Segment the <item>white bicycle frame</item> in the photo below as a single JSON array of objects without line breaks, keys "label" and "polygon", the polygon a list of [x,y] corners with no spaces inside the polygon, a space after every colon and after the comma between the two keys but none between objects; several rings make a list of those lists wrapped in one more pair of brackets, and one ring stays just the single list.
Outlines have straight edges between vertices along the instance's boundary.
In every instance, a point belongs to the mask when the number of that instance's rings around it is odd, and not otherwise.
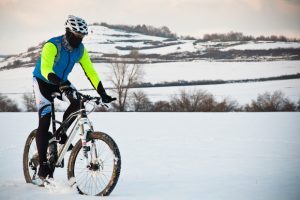
[{"label": "white bicycle frame", "polygon": [[[86,166],[89,166],[88,155],[86,150],[85,152],[87,136],[88,133],[93,131],[93,126],[91,122],[86,116],[84,117],[83,118],[81,112],[85,109],[82,109],[72,114],[70,117],[73,117],[74,115],[78,115],[77,116],[75,120],[75,123],[65,144],[60,152],[58,152],[58,158],[56,164],[56,166],[60,166],[62,165],[62,161],[67,151],[73,140],[76,135],[77,132],[80,128],[80,138],[82,143],[82,147],[84,150],[83,152],[84,154]],[[91,155],[92,157],[92,161],[95,162],[97,157],[93,157],[96,156],[98,156],[92,152],[95,152],[95,145],[92,145]]]}]

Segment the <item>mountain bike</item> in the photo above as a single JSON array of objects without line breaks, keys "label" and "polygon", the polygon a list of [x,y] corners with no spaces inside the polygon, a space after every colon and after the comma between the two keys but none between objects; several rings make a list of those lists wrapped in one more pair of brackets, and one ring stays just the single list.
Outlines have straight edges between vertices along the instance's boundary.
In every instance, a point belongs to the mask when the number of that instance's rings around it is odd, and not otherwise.
[{"label": "mountain bike", "polygon": [[[68,162],[67,173],[68,180],[72,182],[72,186],[76,184],[79,193],[85,195],[108,196],[112,191],[116,185],[120,175],[121,165],[121,156],[117,145],[113,139],[106,133],[94,131],[92,123],[86,116],[94,110],[96,105],[108,106],[102,102],[100,97],[93,97],[76,91],[75,94],[80,100],[80,109],[70,115],[67,119],[62,122],[57,121],[55,118],[54,100],[51,104],[52,111],[51,116],[53,133],[49,142],[47,153],[48,162],[50,167],[54,169],[57,167],[64,167],[64,158],[74,139],[78,132],[79,132],[80,139],[72,149]],[[29,135],[25,144],[23,156],[23,170],[26,182],[31,184],[37,178],[37,174],[39,163],[35,137],[36,139],[36,130],[33,130]],[[58,148],[59,142],[62,136],[68,129],[68,124],[73,117],[76,118],[66,142]],[[86,105],[93,103],[93,108],[89,113],[86,109]],[[61,94],[53,92],[52,97],[57,98]],[[61,126],[56,130],[56,124]]]}]

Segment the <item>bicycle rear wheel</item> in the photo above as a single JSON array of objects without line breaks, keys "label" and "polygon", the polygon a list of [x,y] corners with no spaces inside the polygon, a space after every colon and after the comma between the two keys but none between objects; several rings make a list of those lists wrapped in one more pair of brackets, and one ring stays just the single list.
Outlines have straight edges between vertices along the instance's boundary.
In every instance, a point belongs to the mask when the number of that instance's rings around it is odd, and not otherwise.
[{"label": "bicycle rear wheel", "polygon": [[71,153],[68,164],[68,179],[75,179],[77,188],[80,194],[102,196],[108,196],[112,191],[116,185],[120,174],[121,166],[121,158],[119,150],[117,145],[112,138],[108,135],[104,133],[100,132],[93,132],[88,135],[87,147],[88,155],[88,163],[85,162],[86,160],[83,154],[83,150],[82,146],[81,141],[78,141]]},{"label": "bicycle rear wheel", "polygon": [[37,130],[35,128],[29,135],[26,141],[23,153],[23,171],[25,179],[27,183],[32,183],[32,178],[36,175],[38,166],[39,165],[37,148],[36,146],[36,142],[35,137],[36,139],[36,134]]}]

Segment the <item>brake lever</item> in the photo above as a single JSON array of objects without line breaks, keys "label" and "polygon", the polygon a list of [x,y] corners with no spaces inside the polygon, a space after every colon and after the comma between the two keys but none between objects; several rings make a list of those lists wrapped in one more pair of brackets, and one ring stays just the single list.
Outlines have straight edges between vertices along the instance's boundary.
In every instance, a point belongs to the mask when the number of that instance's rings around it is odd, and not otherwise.
[{"label": "brake lever", "polygon": [[107,108],[109,108],[106,104],[102,103],[102,105],[103,105]]},{"label": "brake lever", "polygon": [[[96,103],[97,105],[101,104],[101,106],[103,106],[107,108],[109,108],[106,104],[102,102],[101,98],[98,97]],[[100,101],[101,99],[101,103]]]}]

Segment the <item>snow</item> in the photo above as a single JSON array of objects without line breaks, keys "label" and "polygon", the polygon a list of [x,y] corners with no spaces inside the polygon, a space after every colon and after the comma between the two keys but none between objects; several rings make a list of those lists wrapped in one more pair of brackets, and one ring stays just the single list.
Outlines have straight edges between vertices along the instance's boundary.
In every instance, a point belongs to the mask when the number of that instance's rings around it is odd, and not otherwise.
[{"label": "snow", "polygon": [[182,90],[192,93],[198,90],[203,90],[213,94],[217,101],[221,101],[224,99],[235,100],[241,105],[249,104],[252,100],[256,100],[258,94],[263,94],[266,92],[272,93],[276,91],[281,91],[292,101],[296,103],[300,100],[300,79],[293,79],[291,80],[271,81],[265,82],[243,83],[237,83],[214,85],[188,86],[162,87],[156,88],[152,88],[134,89],[133,91],[141,90],[146,93],[150,100],[154,102],[159,101],[169,101],[175,95],[179,95]]},{"label": "snow", "polygon": [[173,45],[164,47],[156,48],[149,49],[139,50],[139,53],[146,54],[160,54],[162,55],[171,53],[186,52],[194,52],[198,50],[193,44],[194,41],[190,41],[180,40],[178,41],[182,43],[182,44]]},{"label": "snow", "polygon": [[32,76],[33,68],[18,68],[10,70],[5,70],[0,72],[0,79],[2,84],[0,84],[0,89],[1,93],[8,93],[27,92],[31,92],[33,91],[32,84]]},{"label": "snow", "polygon": [[[175,81],[182,80],[188,81],[197,80],[232,80],[247,79],[267,77],[286,75],[300,73],[300,61],[284,61],[262,62],[219,62],[198,61],[194,62],[180,62],[166,63],[146,64],[142,65],[145,72],[143,82],[149,82],[154,83]],[[0,73],[0,79],[3,84],[0,84],[0,92],[4,93],[27,92],[32,92],[32,74],[33,68],[20,68],[2,71]],[[90,82],[87,79],[80,65],[77,63],[69,77],[70,81],[79,89],[91,88]],[[111,78],[110,64],[106,63],[95,63],[94,66],[105,86],[110,88],[111,84],[110,80]]]},{"label": "snow", "polygon": [[[102,26],[91,25],[89,27],[90,33],[84,38],[83,42],[88,51],[90,52],[93,57],[98,57],[104,54],[114,54],[125,55],[130,53],[130,50],[121,50],[116,47],[123,47],[121,48],[129,47],[140,48],[139,52],[143,54],[159,54],[164,55],[173,53],[194,52],[198,51],[203,52],[212,47],[218,48],[219,50],[226,51],[233,49],[242,50],[255,49],[259,50],[266,49],[289,48],[300,48],[300,42],[280,42],[260,41],[256,42],[252,41],[246,42],[240,45],[241,41],[234,41],[224,42],[218,41],[196,42],[196,40],[190,40],[176,39],[172,41],[168,38],[152,36],[131,32],[127,32],[120,30],[112,29]],[[26,62],[30,61],[29,54],[34,54],[41,51],[41,43],[35,50],[22,53],[16,56],[13,56],[4,61],[0,59],[0,68],[8,65],[19,59],[22,62]],[[147,47],[147,50],[142,48]],[[157,47],[162,45],[164,47]]]},{"label": "snow", "polygon": [[300,48],[300,42],[254,42],[252,41],[245,44],[238,45],[229,47],[222,49],[223,51],[232,50],[230,49],[243,50],[251,50],[276,49],[280,48],[284,49],[289,48]]},{"label": "snow", "polygon": [[142,42],[125,42],[123,41],[130,40],[142,40],[161,41],[166,40],[166,38],[151,36],[144,35],[136,33],[130,33],[119,30],[114,29],[110,29],[106,27],[100,26],[90,26],[91,33],[85,38],[83,42],[85,46],[88,50],[92,52],[106,53],[110,53],[127,54],[131,52],[128,50],[119,50],[115,47],[119,46],[124,47],[129,46],[136,47],[140,47],[151,46],[146,44]]},{"label": "snow", "polygon": [[110,29],[106,27],[100,26],[89,26],[92,31],[83,41],[88,50],[92,52],[105,53],[116,53],[122,55],[129,54],[131,50],[119,50],[115,47],[120,46],[122,47],[131,46],[136,48],[149,47],[153,46],[153,48],[140,50],[139,52],[145,54],[159,54],[163,55],[178,52],[191,52],[202,51],[213,46],[218,46],[219,50],[226,51],[233,49],[242,50],[252,49],[257,50],[266,49],[289,48],[300,48],[300,42],[276,42],[260,41],[256,42],[252,41],[247,42],[244,44],[239,44],[241,41],[220,42],[215,42],[211,41],[205,42],[199,42],[194,45],[195,40],[186,40],[178,39],[174,42],[179,42],[182,44],[176,44],[174,45],[156,48],[155,45],[146,44],[143,42],[124,42],[130,40],[141,40],[158,41],[164,44],[169,44],[175,41],[164,41],[167,39],[161,37],[149,36],[137,33],[130,33],[119,30]]},{"label": "snow", "polygon": [[157,83],[157,82],[185,80],[187,81],[196,80],[233,80],[246,79],[268,77],[300,73],[300,61],[284,61],[262,62],[220,62],[198,61],[192,62],[183,62],[165,63],[149,64],[143,65],[145,72],[146,76],[144,81],[147,82]]},{"label": "snow", "polygon": [[15,58],[9,58],[9,59],[4,61],[4,60],[3,58],[0,62],[0,68],[4,67],[11,63],[13,63],[14,60],[15,62]]},{"label": "snow", "polygon": [[[115,189],[107,199],[122,200],[137,199],[141,200],[148,199],[164,200],[195,199],[216,200],[220,199],[245,200],[263,200],[267,199],[278,200],[286,199],[295,200],[300,199],[300,159],[299,155],[300,145],[300,113],[94,113],[89,116],[94,123],[95,129],[109,133],[117,143],[120,149],[122,158],[122,169],[119,181]],[[22,154],[25,141],[29,132],[37,126],[37,113],[0,113],[1,127],[0,156],[1,160],[0,177],[0,199],[16,199],[20,200],[39,199],[48,200],[57,198],[66,200],[83,199],[99,199],[99,197],[83,196],[77,194],[75,189],[67,186],[66,169],[58,169],[55,174],[55,179],[58,184],[58,188],[50,190],[25,183],[22,170]],[[13,122],[18,122],[18,126],[12,126]],[[61,112],[58,116],[62,116]]]},{"label": "snow", "polygon": [[[185,81],[200,80],[233,80],[257,78],[286,75],[300,73],[300,61],[284,61],[262,62],[220,62],[199,61],[195,62],[180,62],[166,63],[146,64],[142,66],[146,72],[142,82],[160,83],[158,82],[185,80]],[[252,99],[256,99],[257,95],[267,92],[273,92],[280,89],[292,101],[297,102],[300,98],[300,79],[293,80],[271,81],[264,82],[240,83],[215,85],[193,86],[171,87],[147,88],[141,89],[149,96],[150,101],[169,100],[172,95],[179,94],[182,89],[192,91],[196,89],[201,89],[211,93],[219,100],[226,98],[237,100],[240,105],[250,103]],[[17,101],[19,106],[22,107],[22,93],[26,92],[30,94],[33,90],[32,85],[32,75],[33,67],[27,68],[20,68],[9,70],[0,71],[0,79],[2,84],[0,84],[0,92]],[[68,79],[75,85],[77,89],[83,89],[92,88],[80,66],[77,63]],[[111,80],[110,64],[106,63],[95,63],[94,65],[105,87],[112,87]],[[92,94],[97,94],[94,92],[88,92]]]},{"label": "snow", "polygon": [[[288,61],[248,62],[211,62],[203,60],[187,62],[158,63],[141,65],[146,74],[141,82],[159,83],[182,80],[186,81],[201,80],[232,80],[249,79],[269,77],[300,73],[300,60]],[[222,48],[230,45],[234,45],[227,48],[246,49],[291,48],[300,48],[300,42],[259,42],[257,43],[251,42],[241,45],[237,45],[240,42],[201,42],[194,45],[194,40],[185,40],[179,39],[175,41],[170,41],[165,38],[125,32],[120,30],[109,29],[103,26],[90,26],[91,33],[84,40],[84,44],[92,56],[98,57],[105,53],[112,53],[127,54],[129,51],[115,49],[118,46],[124,47],[128,46],[139,47],[153,46],[153,49],[144,49],[139,52],[149,54],[155,53],[164,54],[177,52],[194,51],[203,51],[212,46],[219,46]],[[271,82],[217,85],[189,87],[183,87],[190,89],[198,88],[207,90],[218,98],[228,97],[233,99],[237,99],[241,103],[249,102],[259,94],[269,91],[281,90],[294,100],[298,102],[300,85],[298,80]],[[33,66],[26,68],[19,68],[0,71],[0,92],[16,100],[21,104],[21,93],[32,93],[32,76]],[[171,94],[178,94],[181,87],[174,87],[172,88],[160,88],[142,89],[149,95],[150,100],[167,100]],[[77,63],[69,77],[70,81],[79,89],[83,89],[92,88],[79,64]],[[95,63],[94,65],[105,87],[112,87],[111,80],[110,63]],[[17,60],[24,62],[30,61],[29,54],[37,52],[42,47],[40,46],[32,52],[25,52],[17,56],[13,56],[1,62],[0,63],[0,68]],[[174,45],[158,48],[154,45],[145,43],[143,41],[161,42],[164,44],[169,44],[173,42],[180,42],[183,44],[178,45]],[[130,42],[127,40],[135,40],[135,42]]]}]

